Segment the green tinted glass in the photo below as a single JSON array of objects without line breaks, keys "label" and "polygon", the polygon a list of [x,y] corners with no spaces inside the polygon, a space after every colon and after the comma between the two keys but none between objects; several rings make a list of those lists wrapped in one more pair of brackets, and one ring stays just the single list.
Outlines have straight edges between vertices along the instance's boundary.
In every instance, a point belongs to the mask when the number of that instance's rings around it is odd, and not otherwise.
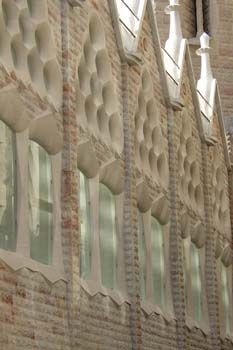
[{"label": "green tinted glass", "polygon": [[15,137],[12,131],[0,120],[0,248],[8,250],[15,251],[16,247],[16,220],[15,216],[16,210],[16,194],[15,153],[16,155],[15,146]]},{"label": "green tinted glass", "polygon": [[221,270],[221,287],[222,299],[222,303],[224,308],[225,318],[225,325],[226,333],[229,334],[230,334],[230,302],[228,284],[227,270],[228,268],[223,264],[222,263]]},{"label": "green tinted glass", "polygon": [[144,234],[142,217],[142,213],[138,210],[138,237],[139,257],[139,263],[140,283],[140,292],[141,300],[145,300],[145,241]]},{"label": "green tinted glass", "polygon": [[35,142],[30,141],[29,148],[29,219],[30,241],[30,254],[33,259],[45,264],[51,264],[52,260],[52,243],[53,237],[52,233],[53,229],[53,215],[52,192],[52,176],[50,159],[46,151]]},{"label": "green tinted glass", "polygon": [[164,304],[165,300],[165,273],[164,258],[163,235],[162,228],[159,222],[153,217],[151,217],[151,236],[152,258],[152,262],[153,284],[153,289],[154,303],[160,305]]},{"label": "green tinted glass", "polygon": [[91,243],[90,220],[90,199],[89,192],[88,179],[79,171],[79,190],[80,195],[79,199],[80,211],[80,220],[81,242],[81,250],[80,254],[81,258],[80,265],[80,273],[82,278],[86,279],[90,279],[91,271]]},{"label": "green tinted glass", "polygon": [[191,243],[191,280],[192,292],[192,296],[194,311],[194,316],[197,321],[201,321],[202,317],[202,298],[201,296],[202,292],[201,275],[200,266],[200,262],[199,251],[195,244]]},{"label": "green tinted glass", "polygon": [[117,285],[117,244],[116,233],[115,210],[115,202],[114,197],[110,190],[104,185],[100,183],[99,204],[99,221],[100,243],[100,251],[101,265],[102,281],[103,285],[108,288],[115,288]]}]

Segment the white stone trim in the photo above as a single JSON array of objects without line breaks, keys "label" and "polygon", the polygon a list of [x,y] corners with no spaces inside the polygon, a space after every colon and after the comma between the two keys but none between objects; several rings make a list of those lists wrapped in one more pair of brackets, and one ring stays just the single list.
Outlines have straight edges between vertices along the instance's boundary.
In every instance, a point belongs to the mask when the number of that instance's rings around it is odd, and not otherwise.
[{"label": "white stone trim", "polygon": [[[163,241],[165,273],[164,288],[166,304],[164,305],[158,305],[154,304],[153,299],[153,281],[152,262],[151,239],[151,216],[153,216],[150,208],[147,212],[141,213],[142,217],[142,221],[145,241],[145,264],[146,270],[145,277],[146,275],[145,286],[145,299],[141,303],[141,307],[144,312],[148,315],[155,313],[161,315],[168,323],[175,319],[172,300],[171,288],[170,269],[169,270],[170,262],[169,246],[170,238],[169,239],[170,224],[162,225],[162,230],[164,238]],[[157,218],[158,222],[160,220]]]},{"label": "white stone trim", "polygon": [[[123,207],[124,193],[114,194],[115,185],[112,189],[109,185],[108,187],[114,195],[115,203],[116,226],[117,246],[117,289],[111,289],[107,288],[102,285],[101,272],[100,243],[99,220],[99,186],[101,182],[100,174],[102,167],[97,175],[92,178],[87,179],[88,181],[90,200],[90,211],[91,249],[91,272],[89,281],[81,278],[81,285],[86,292],[91,296],[93,296],[99,293],[109,297],[120,306],[125,302],[129,303],[127,292],[125,276],[124,253],[123,221]],[[106,169],[104,165],[102,169]]]},{"label": "white stone trim", "polygon": [[[10,85],[0,90],[0,106],[3,107],[0,119],[8,125],[15,134],[16,144],[16,167],[17,189],[17,204],[16,209],[17,227],[17,233],[16,252],[11,252],[0,249],[0,259],[14,270],[18,270],[24,267],[41,273],[50,281],[53,283],[60,279],[65,280],[63,266],[61,238],[61,211],[60,206],[61,178],[61,159],[62,139],[57,127],[57,123],[53,114],[49,113],[30,120],[17,90],[14,86]],[[51,265],[46,265],[38,262],[30,258],[29,218],[28,197],[28,150],[30,138],[41,144],[49,154],[51,162],[53,181],[53,252]],[[34,124],[37,128],[36,133],[30,133],[34,128]],[[53,141],[48,143],[44,142],[46,138]],[[38,120],[43,122],[38,125]],[[52,131],[53,137],[50,136]]]},{"label": "white stone trim", "polygon": [[182,238],[187,242],[185,242],[183,251],[184,255],[183,258],[185,261],[184,271],[186,280],[185,298],[186,304],[186,326],[190,329],[196,328],[201,329],[204,334],[208,334],[210,332],[209,325],[208,313],[207,300],[206,290],[205,267],[205,245],[201,248],[196,247],[200,250],[199,251],[201,282],[202,288],[202,301],[201,299],[202,307],[202,319],[199,323],[194,317],[194,307],[192,299],[192,289],[190,269],[191,267],[191,236],[186,238]]}]

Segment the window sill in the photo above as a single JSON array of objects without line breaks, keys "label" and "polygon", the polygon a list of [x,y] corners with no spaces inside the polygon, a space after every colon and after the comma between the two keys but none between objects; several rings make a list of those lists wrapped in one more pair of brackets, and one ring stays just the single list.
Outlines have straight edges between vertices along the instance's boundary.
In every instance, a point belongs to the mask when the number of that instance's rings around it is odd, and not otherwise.
[{"label": "window sill", "polygon": [[93,280],[85,280],[81,278],[81,285],[84,290],[91,296],[95,296],[97,294],[101,294],[104,296],[108,296],[119,306],[120,306],[125,303],[131,304],[128,298],[123,293],[118,290],[110,289],[106,288],[97,282]]},{"label": "window sill", "polygon": [[163,308],[148,301],[144,301],[141,303],[141,307],[143,310],[148,316],[152,314],[153,313],[157,313],[155,314],[160,315],[169,323],[175,320],[176,320],[175,316],[173,312],[169,310],[164,310]]},{"label": "window sill", "polygon": [[197,321],[191,317],[186,315],[186,325],[189,330],[195,329],[193,328],[200,329],[203,333],[204,335],[208,335],[210,332],[209,326],[207,325],[203,322]]},{"label": "window sill", "polygon": [[60,280],[66,281],[64,274],[64,272],[59,270],[58,268],[52,265],[47,265],[43,264],[31,259],[31,258],[23,256],[16,252],[7,251],[0,248],[0,260],[1,260],[9,266],[12,270],[17,271],[26,268],[34,272],[37,272],[44,276],[49,282],[54,283]]}]

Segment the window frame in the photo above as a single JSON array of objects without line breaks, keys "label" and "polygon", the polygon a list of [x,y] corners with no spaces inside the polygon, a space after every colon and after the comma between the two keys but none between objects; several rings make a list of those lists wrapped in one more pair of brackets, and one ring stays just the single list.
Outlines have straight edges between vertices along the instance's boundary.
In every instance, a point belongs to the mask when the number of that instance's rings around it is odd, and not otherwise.
[{"label": "window frame", "polygon": [[231,264],[228,266],[225,265],[220,256],[216,261],[217,269],[218,292],[219,298],[219,309],[220,331],[220,336],[223,340],[227,338],[233,341],[233,312],[230,313],[230,317],[229,322],[230,320],[229,328],[230,328],[229,332],[227,331],[226,324],[226,310],[222,300],[222,268],[226,268],[227,285],[227,289],[229,300],[229,308],[231,311],[233,307],[232,286],[233,286],[232,275],[233,269]]},{"label": "window frame", "polygon": [[[141,300],[141,306],[145,313],[149,315],[154,312],[161,315],[169,322],[175,318],[174,314],[171,291],[171,287],[170,270],[168,267],[170,266],[169,254],[170,236],[169,238],[170,227],[169,223],[162,225],[158,219],[152,213],[151,208],[145,212],[141,212],[138,207],[138,217],[141,216],[142,224],[144,233],[144,237],[145,241],[144,244],[145,254],[144,252],[145,260],[145,298]],[[154,288],[152,260],[151,237],[152,233],[151,226],[151,219],[153,216],[161,226],[163,238],[164,269],[165,268],[163,283],[164,285],[164,296],[165,304],[155,304],[154,299]]]},{"label": "window frame", "polygon": [[[98,293],[109,296],[119,305],[125,302],[128,302],[127,290],[125,278],[124,253],[123,221],[123,205],[124,193],[115,194],[114,191],[101,180],[99,171],[95,176],[88,178],[88,182],[90,197],[90,225],[91,231],[90,233],[91,237],[90,241],[92,258],[91,263],[91,268],[90,279],[85,279],[80,277],[82,287],[89,295],[93,296]],[[101,269],[100,242],[99,210],[99,195],[100,183],[103,183],[112,193],[114,197],[115,205],[116,234],[117,246],[117,253],[117,288],[107,288],[102,284]],[[84,174],[85,177],[85,172],[82,171]]]},{"label": "window frame", "polygon": [[[209,325],[208,310],[206,289],[205,268],[205,245],[200,248],[191,240],[191,236],[186,236],[188,237],[182,238],[182,254],[184,281],[184,285],[186,312],[186,324],[189,329],[192,329],[193,327],[200,328],[205,334],[209,334]],[[191,253],[192,245],[196,248],[199,256],[199,264],[201,287],[201,304],[202,312],[200,320],[196,319],[196,315],[195,308],[193,300],[194,298],[192,285],[191,268],[192,259],[191,258]]]},{"label": "window frame", "polygon": [[[62,143],[60,134],[57,128],[56,120],[53,114],[45,114],[33,119],[28,118],[23,104],[20,99],[17,89],[11,86],[4,89],[5,99],[5,104],[12,103],[11,98],[15,99],[17,111],[10,113],[3,111],[0,119],[10,128],[15,135],[16,159],[16,210],[16,238],[17,236],[16,249],[14,252],[5,250],[0,248],[0,259],[9,265],[14,271],[25,267],[40,273],[53,284],[59,280],[66,280],[64,270],[62,255],[61,230],[61,174],[62,164],[61,153]],[[28,195],[28,158],[29,140],[37,142],[48,152],[51,162],[53,185],[53,245],[52,262],[49,266],[34,260],[30,257],[29,216]],[[47,137],[52,128],[54,138]],[[43,126],[47,126],[46,132]],[[36,128],[38,122],[40,127]],[[20,113],[16,112],[20,109]],[[46,145],[45,140],[48,140]]]}]

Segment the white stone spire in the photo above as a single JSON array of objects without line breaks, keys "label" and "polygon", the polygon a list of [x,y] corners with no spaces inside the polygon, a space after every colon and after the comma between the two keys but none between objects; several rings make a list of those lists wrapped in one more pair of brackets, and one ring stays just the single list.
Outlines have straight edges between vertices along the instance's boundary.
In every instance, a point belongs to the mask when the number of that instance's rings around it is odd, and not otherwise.
[{"label": "white stone spire", "polygon": [[212,71],[211,69],[209,51],[212,49],[209,47],[209,43],[210,39],[208,35],[204,32],[201,36],[200,38],[201,48],[196,51],[197,55],[200,55],[201,57],[201,73],[200,80],[205,79],[213,79]]},{"label": "white stone spire", "polygon": [[180,7],[179,0],[170,0],[170,5],[168,5],[165,9],[165,13],[170,15],[170,24],[169,39],[167,40],[176,40],[174,39],[182,40],[183,37],[182,36],[181,23],[179,9]]},{"label": "white stone spire", "polygon": [[196,52],[197,55],[201,56],[201,71],[200,78],[197,83],[197,90],[199,99],[200,107],[202,113],[205,117],[203,120],[204,129],[207,135],[211,133],[211,124],[213,113],[216,88],[216,81],[213,77],[210,61],[210,57],[209,53],[211,49],[209,45],[210,37],[204,32],[200,38],[200,42],[201,46]]}]

